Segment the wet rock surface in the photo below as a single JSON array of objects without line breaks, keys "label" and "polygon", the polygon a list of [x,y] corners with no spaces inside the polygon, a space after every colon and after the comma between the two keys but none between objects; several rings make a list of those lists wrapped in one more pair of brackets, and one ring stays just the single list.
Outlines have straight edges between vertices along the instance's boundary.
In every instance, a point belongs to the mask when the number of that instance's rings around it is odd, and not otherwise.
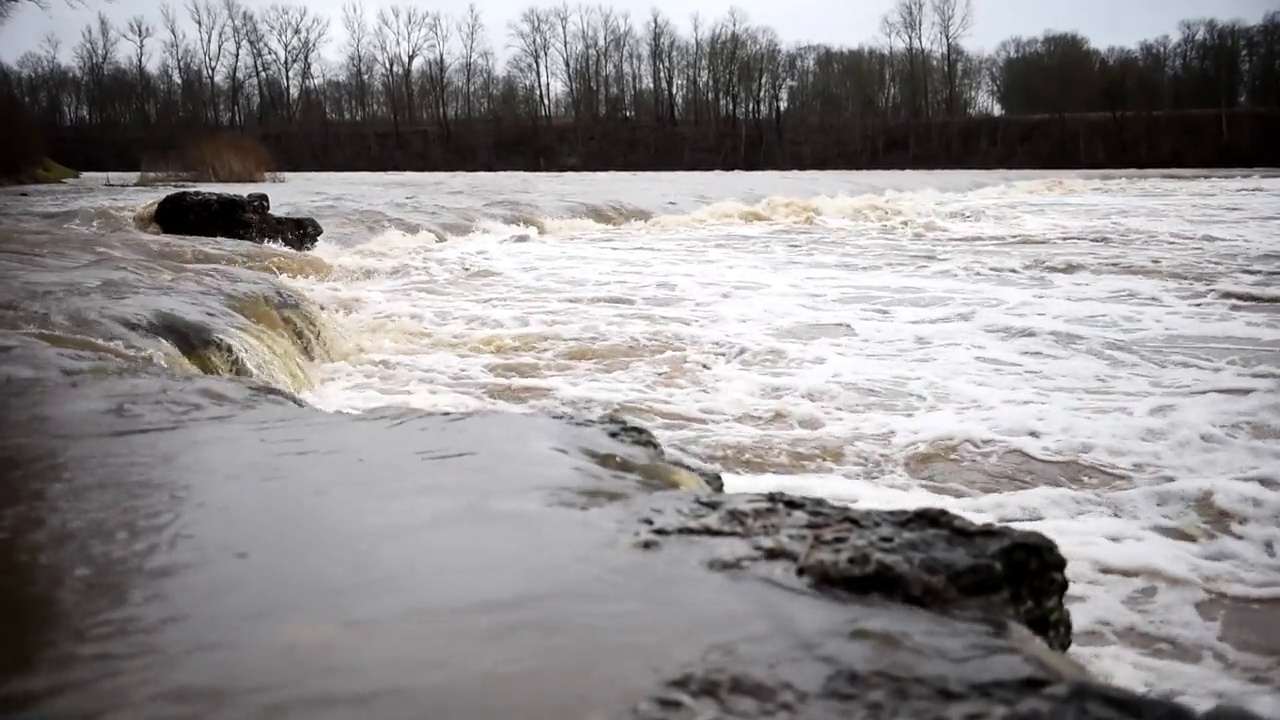
[{"label": "wet rock surface", "polygon": [[703,498],[654,510],[641,520],[647,536],[738,540],[717,543],[718,554],[710,563],[714,569],[743,569],[766,563],[782,564],[817,590],[837,598],[874,597],[960,616],[1011,620],[1023,624],[1057,651],[1067,651],[1071,642],[1071,620],[1063,601],[1067,589],[1066,562],[1053,542],[1041,534],[992,525],[978,525],[945,510],[929,508],[898,511],[854,509],[819,500],[776,493],[761,496],[738,495]]},{"label": "wet rock surface", "polygon": [[222,237],[261,243],[275,242],[299,251],[311,250],[324,231],[314,218],[271,215],[269,197],[263,193],[238,194],[185,190],[166,195],[155,208],[154,221],[163,233],[203,237]]},{"label": "wet rock surface", "polygon": [[[664,720],[712,718],[791,718],[798,720],[1259,720],[1258,716],[1238,708],[1221,706],[1202,714],[1172,702],[1145,697],[1097,683],[1062,680],[1033,667],[1019,665],[1016,656],[995,651],[980,661],[1000,665],[999,673],[985,673],[969,664],[952,663],[934,673],[881,669],[868,672],[849,669],[848,664],[867,667],[866,650],[859,651],[857,640],[831,642],[830,654],[820,660],[798,658],[790,664],[775,663],[754,673],[748,670],[723,667],[687,673],[668,682],[662,691],[640,705],[630,717],[636,720]],[[804,664],[819,666],[806,673],[799,671]]]},{"label": "wet rock surface", "polygon": [[1259,717],[1242,709],[1223,706],[1201,714],[1179,704],[1107,686],[1062,653],[1071,640],[1070,616],[1063,604],[1065,562],[1052,542],[1041,535],[993,525],[978,525],[943,510],[877,511],[843,507],[816,499],[772,494],[666,499],[641,516],[638,546],[656,552],[667,551],[705,564],[709,569],[745,575],[744,581],[789,587],[798,594],[820,596],[847,608],[848,618],[839,630],[820,638],[789,636],[786,651],[741,646],[712,654],[667,678],[626,716],[638,720],[692,720],[706,718],[786,718],[798,720],[1000,720],[1243,719]]}]

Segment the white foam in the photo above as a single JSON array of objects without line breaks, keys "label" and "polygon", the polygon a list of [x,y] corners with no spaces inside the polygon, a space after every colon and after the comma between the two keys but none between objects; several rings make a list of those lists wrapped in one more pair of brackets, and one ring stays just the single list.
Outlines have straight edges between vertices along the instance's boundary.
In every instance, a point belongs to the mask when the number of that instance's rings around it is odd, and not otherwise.
[{"label": "white foam", "polygon": [[[1049,534],[1069,558],[1079,657],[1095,671],[1133,689],[1161,688],[1197,705],[1261,690],[1255,681],[1275,661],[1231,649],[1194,607],[1209,597],[1280,600],[1280,311],[1262,302],[1243,309],[1219,290],[1258,287],[1257,271],[1274,263],[1274,215],[1280,179],[995,175],[976,173],[878,175],[893,190],[869,193],[868,177],[858,173],[622,176],[451,176],[424,178],[382,178],[324,201],[356,205],[418,191],[435,203],[405,220],[425,224],[480,217],[447,241],[428,233],[328,234],[316,251],[338,270],[334,279],[295,282],[332,312],[354,347],[342,362],[320,368],[311,401],[333,410],[360,410],[388,403],[457,411],[484,407],[616,409],[635,414],[670,442],[730,467],[731,491],[782,489],[878,507],[942,506],[977,520],[1007,522]],[[912,465],[932,457],[963,464],[983,484],[952,475],[958,486],[943,494]],[[609,224],[588,219],[573,208],[622,201],[653,216]],[[326,192],[320,178],[291,192]],[[527,220],[512,221],[505,199]],[[999,473],[1027,482],[998,483]]]}]

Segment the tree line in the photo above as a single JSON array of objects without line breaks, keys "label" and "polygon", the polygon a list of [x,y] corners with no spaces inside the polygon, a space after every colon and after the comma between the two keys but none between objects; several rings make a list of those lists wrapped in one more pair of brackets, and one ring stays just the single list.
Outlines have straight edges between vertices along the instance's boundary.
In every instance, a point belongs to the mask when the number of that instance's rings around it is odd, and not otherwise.
[{"label": "tree line", "polygon": [[190,0],[180,9],[163,5],[158,26],[139,15],[116,27],[103,14],[83,29],[66,62],[56,37],[0,69],[0,92],[26,108],[67,161],[87,168],[128,167],[197,133],[217,129],[257,134],[289,169],[427,169],[623,167],[815,167],[1019,164],[1187,164],[1253,164],[1276,161],[1280,81],[1280,11],[1251,24],[1207,19],[1184,21],[1176,33],[1125,47],[1097,48],[1079,33],[1057,32],[1008,39],[987,54],[964,45],[975,19],[970,0],[900,0],[882,20],[878,43],[857,47],[783,43],[774,29],[756,24],[736,7],[717,19],[693,14],[685,30],[657,10],[641,16],[588,4],[528,8],[505,27],[503,46],[495,49],[477,6],[455,18],[414,4],[393,4],[372,11],[352,1],[333,19],[300,4],[275,4],[256,11],[235,0]]}]

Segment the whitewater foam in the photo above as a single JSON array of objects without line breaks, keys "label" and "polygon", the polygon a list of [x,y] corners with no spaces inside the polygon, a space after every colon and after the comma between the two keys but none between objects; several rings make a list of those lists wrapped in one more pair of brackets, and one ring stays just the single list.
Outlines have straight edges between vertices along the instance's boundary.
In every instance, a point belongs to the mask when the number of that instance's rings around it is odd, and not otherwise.
[{"label": "whitewater foam", "polygon": [[1071,653],[1094,673],[1131,688],[1162,691],[1200,707],[1225,698],[1280,716],[1278,648],[1245,647],[1229,631],[1231,608],[1250,604],[1280,623],[1280,321],[1270,282],[1280,177],[1262,173],[954,173],[718,173],[630,175],[303,175],[269,187],[274,207],[318,215],[327,232],[315,252],[327,270],[286,280],[325,310],[345,352],[309,370],[308,401],[332,411],[356,412],[386,405],[465,411],[481,409],[619,411],[651,426],[665,442],[724,467],[729,491],[785,490],[873,507],[941,506],[976,520],[1008,523],[1047,533],[1067,554],[1077,641]]}]

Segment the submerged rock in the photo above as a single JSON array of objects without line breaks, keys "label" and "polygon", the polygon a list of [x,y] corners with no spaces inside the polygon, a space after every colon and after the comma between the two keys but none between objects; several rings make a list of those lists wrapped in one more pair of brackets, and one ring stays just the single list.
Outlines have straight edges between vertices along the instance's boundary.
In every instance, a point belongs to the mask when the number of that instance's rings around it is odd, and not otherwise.
[{"label": "submerged rock", "polygon": [[562,413],[552,413],[551,417],[578,427],[598,428],[613,440],[643,451],[645,458],[633,459],[610,453],[601,453],[583,449],[585,453],[604,469],[634,474],[658,487],[672,487],[686,490],[724,492],[724,483],[720,473],[693,458],[678,457],[662,445],[651,431],[615,414],[608,414],[595,418],[588,418]]},{"label": "submerged rock", "polygon": [[299,251],[309,250],[315,246],[324,231],[314,218],[270,215],[270,201],[265,193],[252,193],[248,195],[185,190],[166,195],[155,208],[154,221],[163,233],[203,237],[223,237],[260,243],[277,242]]}]

